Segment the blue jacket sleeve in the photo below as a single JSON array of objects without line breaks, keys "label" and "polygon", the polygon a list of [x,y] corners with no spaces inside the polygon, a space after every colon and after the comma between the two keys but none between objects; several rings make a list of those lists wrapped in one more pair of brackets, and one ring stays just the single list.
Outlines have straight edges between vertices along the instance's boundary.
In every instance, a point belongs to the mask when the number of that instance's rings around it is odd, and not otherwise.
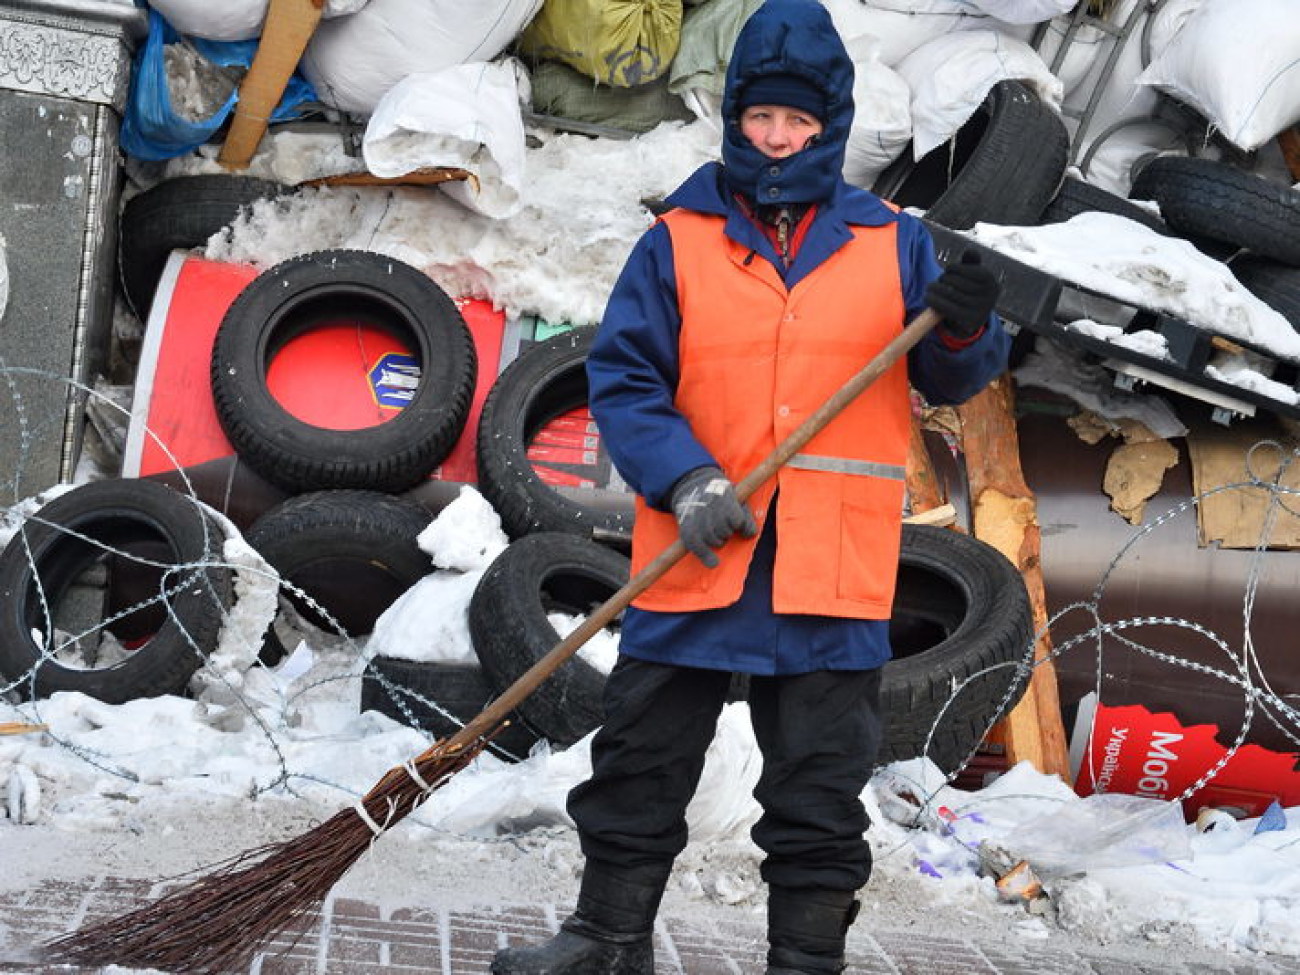
[{"label": "blue jacket sleeve", "polygon": [[[983,333],[969,345],[955,349],[946,344],[935,330],[930,333],[909,353],[909,373],[911,382],[930,405],[956,405],[971,398],[1006,369],[1010,338],[997,314],[993,312]],[[942,273],[929,232],[921,222],[907,214],[899,214],[898,247],[904,299],[909,322],[925,307],[925,293],[928,285]]]},{"label": "blue jacket sleeve", "polygon": [[672,485],[687,471],[717,463],[696,437],[674,402],[680,370],[679,355],[680,314],[677,303],[675,270],[668,229],[659,223],[646,232],[633,249],[613,289],[587,359],[588,404],[600,432],[603,445],[623,479],[655,509],[668,510]]}]

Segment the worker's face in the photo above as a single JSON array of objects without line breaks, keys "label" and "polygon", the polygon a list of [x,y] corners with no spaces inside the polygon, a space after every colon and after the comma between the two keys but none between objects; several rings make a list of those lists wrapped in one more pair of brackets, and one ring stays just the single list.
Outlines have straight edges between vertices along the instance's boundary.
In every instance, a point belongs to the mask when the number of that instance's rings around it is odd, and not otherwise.
[{"label": "worker's face", "polygon": [[805,111],[785,106],[773,105],[755,105],[747,108],[742,112],[740,123],[742,133],[762,152],[770,158],[785,158],[803,149],[811,139],[823,132],[823,125],[817,118]]}]

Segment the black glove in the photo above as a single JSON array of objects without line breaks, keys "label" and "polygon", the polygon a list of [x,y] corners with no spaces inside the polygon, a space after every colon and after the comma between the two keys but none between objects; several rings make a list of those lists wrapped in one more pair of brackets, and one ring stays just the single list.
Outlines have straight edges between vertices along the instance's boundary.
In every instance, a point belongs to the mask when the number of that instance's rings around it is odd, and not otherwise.
[{"label": "black glove", "polygon": [[680,536],[687,549],[709,568],[717,567],[719,560],[713,549],[718,548],[737,532],[748,538],[757,533],[757,524],[751,512],[740,503],[732,484],[718,467],[706,466],[690,471],[679,479],[671,492],[671,509],[678,523]]},{"label": "black glove", "polygon": [[941,326],[955,339],[964,340],[976,335],[986,323],[1000,293],[1000,285],[993,273],[981,264],[979,254],[971,249],[963,253],[959,263],[948,266],[938,278],[929,285],[926,294],[926,303],[942,316]]}]

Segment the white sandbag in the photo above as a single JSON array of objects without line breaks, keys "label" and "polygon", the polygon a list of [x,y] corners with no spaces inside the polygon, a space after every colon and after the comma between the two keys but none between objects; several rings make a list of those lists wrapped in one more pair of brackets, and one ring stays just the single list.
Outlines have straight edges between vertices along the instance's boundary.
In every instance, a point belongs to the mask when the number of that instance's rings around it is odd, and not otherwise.
[{"label": "white sandbag", "polygon": [[[157,10],[178,33],[188,36],[220,41],[240,41],[259,37],[270,0],[221,0],[215,3],[210,0],[152,0],[150,6]],[[370,0],[325,0],[321,17],[330,18],[353,14],[363,8]]]},{"label": "white sandbag", "polygon": [[903,152],[912,136],[911,89],[901,76],[879,60],[879,42],[867,34],[846,43],[855,67],[853,94],[855,114],[847,142],[843,175],[849,183],[866,188],[874,184],[881,171]]},{"label": "white sandbag", "polygon": [[491,60],[503,51],[541,7],[541,0],[418,0],[370,0],[362,10],[352,16],[336,18],[319,26],[307,48],[300,67],[304,75],[313,85],[322,101],[344,111],[368,116],[382,97],[407,74],[434,72],[459,64]]},{"label": "white sandbag", "polygon": [[985,29],[997,26],[993,19],[968,0],[822,0],[845,43],[867,34],[880,42],[879,60],[888,67],[896,67],[901,60],[926,41],[949,32],[966,29]]},{"label": "white sandbag", "polygon": [[449,167],[467,169],[476,179],[438,183],[438,188],[472,210],[497,219],[510,216],[520,208],[525,162],[525,135],[520,105],[528,101],[527,76],[518,61],[509,58],[500,63],[474,62],[405,77],[382,98],[372,114],[363,139],[362,152],[368,171],[380,177],[397,177],[425,167]]},{"label": "white sandbag", "polygon": [[1067,12],[1076,6],[1077,0],[973,0],[974,4],[984,12],[1002,21],[1013,24],[1037,24]]},{"label": "white sandbag", "polygon": [[1062,84],[1049,70],[1037,53],[1024,42],[992,30],[963,30],[938,37],[924,43],[898,65],[897,70],[912,90],[913,155],[917,160],[952,137],[974,113],[997,81],[1020,80],[1032,86],[1047,105],[1059,110],[1062,99]]},{"label": "white sandbag", "polygon": [[1195,108],[1227,139],[1241,150],[1254,150],[1300,120],[1300,17],[1294,0],[1214,0],[1193,12],[1160,55],[1141,74],[1135,83],[1154,87]]}]

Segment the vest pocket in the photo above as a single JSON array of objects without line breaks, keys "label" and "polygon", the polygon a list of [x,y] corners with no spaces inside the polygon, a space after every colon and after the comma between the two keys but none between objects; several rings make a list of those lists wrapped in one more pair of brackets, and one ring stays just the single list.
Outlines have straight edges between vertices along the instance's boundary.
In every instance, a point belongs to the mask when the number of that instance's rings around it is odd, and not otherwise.
[{"label": "vest pocket", "polygon": [[839,509],[838,537],[839,565],[836,592],[839,597],[861,603],[890,605],[896,582],[903,499],[903,483],[875,477],[842,477],[841,503]]}]

